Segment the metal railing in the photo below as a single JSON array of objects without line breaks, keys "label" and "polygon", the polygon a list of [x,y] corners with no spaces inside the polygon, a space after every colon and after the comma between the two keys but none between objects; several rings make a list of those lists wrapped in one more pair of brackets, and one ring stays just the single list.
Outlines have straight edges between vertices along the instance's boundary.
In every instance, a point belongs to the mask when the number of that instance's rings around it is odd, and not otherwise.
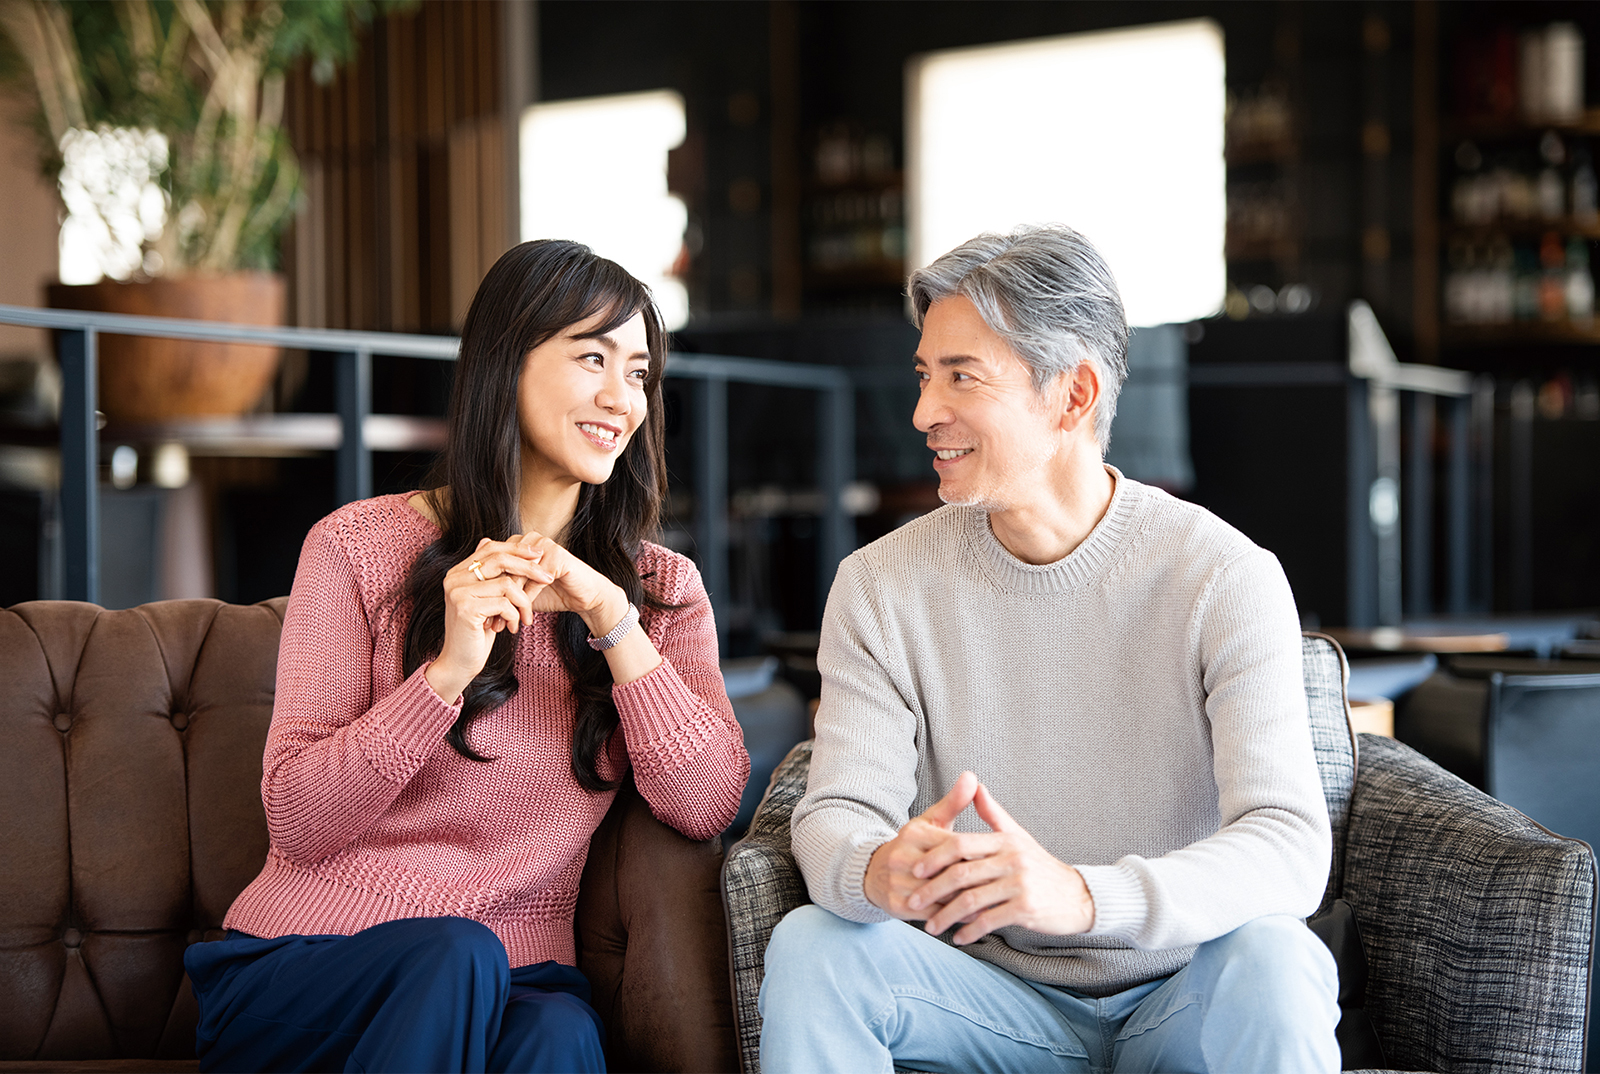
[{"label": "metal railing", "polygon": [[[459,338],[392,333],[267,327],[190,320],[0,305],[0,323],[55,330],[62,377],[60,432],[64,597],[97,603],[99,592],[99,435],[96,379],[98,338],[104,334],[272,345],[329,354],[335,362],[335,399],[340,431],[336,453],[336,497],[341,504],[373,495],[370,436],[372,365],[374,355],[454,361],[459,348]],[[695,381],[691,419],[694,448],[695,534],[699,564],[722,630],[729,594],[728,537],[728,385],[738,383],[789,387],[819,392],[817,476],[822,503],[818,564],[819,596],[824,598],[840,560],[853,549],[850,524],[842,496],[854,473],[854,385],[845,370],[836,367],[725,356],[672,354],[665,375]]]}]

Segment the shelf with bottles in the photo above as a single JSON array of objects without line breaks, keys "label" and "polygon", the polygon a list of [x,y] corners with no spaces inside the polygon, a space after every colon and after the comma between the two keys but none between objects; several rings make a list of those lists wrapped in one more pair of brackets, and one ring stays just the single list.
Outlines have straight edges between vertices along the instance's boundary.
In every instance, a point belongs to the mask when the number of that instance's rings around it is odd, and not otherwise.
[{"label": "shelf with bottles", "polygon": [[1600,189],[1589,141],[1548,128],[1537,134],[1537,145],[1515,144],[1485,153],[1474,140],[1459,141],[1451,151],[1452,172],[1448,173],[1450,217],[1444,227],[1442,307],[1446,330],[1442,340],[1451,345],[1481,340],[1456,330],[1464,326],[1501,326],[1504,331],[1493,333],[1534,342],[1593,342],[1594,289],[1592,241],[1600,240]]},{"label": "shelf with bottles", "polygon": [[1566,214],[1551,219],[1501,220],[1483,224],[1446,223],[1442,232],[1449,240],[1458,238],[1471,242],[1489,242],[1500,236],[1538,239],[1552,230],[1562,236],[1578,236],[1590,241],[1600,241],[1600,218],[1581,218]]},{"label": "shelf with bottles", "polygon": [[1263,267],[1269,265],[1286,272],[1297,266],[1302,252],[1297,180],[1300,150],[1295,111],[1286,78],[1272,75],[1257,86],[1229,92],[1226,109],[1224,150],[1227,167],[1225,257],[1230,264]]},{"label": "shelf with bottles", "polygon": [[1495,348],[1513,345],[1593,346],[1600,343],[1600,323],[1592,320],[1584,324],[1571,321],[1464,324],[1446,324],[1441,331],[1441,342],[1453,349]]},{"label": "shelf with bottles", "polygon": [[1446,218],[1440,222],[1442,344],[1454,347],[1481,345],[1587,343],[1600,341],[1594,318],[1593,242],[1600,241],[1600,187],[1591,137],[1600,138],[1600,111],[1584,104],[1584,44],[1582,32],[1570,21],[1539,26],[1498,26],[1457,40],[1453,75],[1456,118],[1442,123],[1440,180]]},{"label": "shelf with bottles", "polygon": [[1225,115],[1225,161],[1230,168],[1269,164],[1286,164],[1298,159],[1299,149],[1293,105],[1285,81],[1270,77],[1258,87],[1228,94]]},{"label": "shelf with bottles", "polygon": [[1580,233],[1566,236],[1551,228],[1535,241],[1516,240],[1502,233],[1477,242],[1456,235],[1447,245],[1443,298],[1447,339],[1459,339],[1461,328],[1501,327],[1506,334],[1540,342],[1583,341],[1600,339],[1594,327],[1595,297],[1591,242]]},{"label": "shelf with bottles", "polygon": [[805,238],[805,276],[808,288],[826,290],[902,285],[904,280],[906,249],[904,174],[895,165],[893,145],[885,135],[864,133],[852,122],[837,122],[821,127],[814,144],[812,173],[806,185],[802,220]]},{"label": "shelf with bottles", "polygon": [[1230,181],[1227,186],[1225,244],[1225,256],[1228,261],[1268,261],[1276,263],[1295,262],[1300,254],[1299,217],[1293,184],[1287,177],[1263,181]]},{"label": "shelf with bottles", "polygon": [[1491,145],[1503,142],[1527,142],[1550,130],[1560,135],[1583,136],[1600,136],[1600,108],[1589,108],[1577,116],[1538,120],[1527,116],[1486,116],[1448,119],[1443,125],[1441,136],[1446,143],[1473,141]]},{"label": "shelf with bottles", "polygon": [[1563,20],[1542,25],[1501,23],[1465,34],[1454,41],[1451,74],[1454,119],[1445,120],[1441,137],[1446,145],[1466,139],[1488,142],[1530,140],[1548,129],[1573,134],[1600,134],[1600,110],[1585,107],[1585,39],[1577,23]]},{"label": "shelf with bottles", "polygon": [[806,266],[808,276],[843,278],[887,276],[897,283],[903,275],[906,253],[906,238],[903,189],[897,173],[894,179],[867,186],[859,183],[813,190],[805,208]]}]

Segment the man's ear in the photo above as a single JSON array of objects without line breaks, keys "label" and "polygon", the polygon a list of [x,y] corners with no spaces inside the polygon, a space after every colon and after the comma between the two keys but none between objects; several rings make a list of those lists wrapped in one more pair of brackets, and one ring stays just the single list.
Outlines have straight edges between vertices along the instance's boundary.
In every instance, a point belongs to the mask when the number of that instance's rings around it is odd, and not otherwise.
[{"label": "man's ear", "polygon": [[1060,428],[1066,432],[1072,432],[1084,426],[1093,431],[1094,414],[1100,394],[1100,386],[1098,372],[1093,362],[1085,359],[1079,361],[1075,369],[1062,375],[1058,383],[1060,394]]}]

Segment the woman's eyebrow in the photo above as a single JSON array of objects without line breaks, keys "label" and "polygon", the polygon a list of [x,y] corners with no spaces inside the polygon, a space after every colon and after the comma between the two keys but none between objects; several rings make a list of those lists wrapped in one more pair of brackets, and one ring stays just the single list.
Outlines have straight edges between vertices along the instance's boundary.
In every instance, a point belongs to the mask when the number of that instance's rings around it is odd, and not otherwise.
[{"label": "woman's eyebrow", "polygon": [[587,335],[574,335],[567,337],[575,341],[594,341],[610,351],[617,351],[618,343],[614,337],[604,334],[589,334]]}]

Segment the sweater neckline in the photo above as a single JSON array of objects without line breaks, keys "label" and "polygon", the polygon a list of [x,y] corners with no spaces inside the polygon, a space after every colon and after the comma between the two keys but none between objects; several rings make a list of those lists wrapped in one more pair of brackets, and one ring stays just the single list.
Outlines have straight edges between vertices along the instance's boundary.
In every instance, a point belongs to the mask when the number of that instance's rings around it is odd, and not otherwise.
[{"label": "sweater neckline", "polygon": [[412,519],[415,524],[419,524],[429,533],[436,537],[442,532],[438,525],[411,505],[410,500],[427,490],[413,490],[394,494],[397,503],[402,513]]},{"label": "sweater neckline", "polygon": [[1081,543],[1063,558],[1052,563],[1036,565],[1021,560],[1006,549],[993,532],[987,511],[975,508],[967,510],[967,537],[976,559],[994,584],[1002,590],[1022,594],[1053,594],[1071,591],[1101,579],[1117,559],[1123,546],[1136,529],[1137,517],[1146,498],[1144,486],[1123,476],[1116,468],[1108,464],[1106,468],[1115,480],[1112,497],[1104,515]]}]

